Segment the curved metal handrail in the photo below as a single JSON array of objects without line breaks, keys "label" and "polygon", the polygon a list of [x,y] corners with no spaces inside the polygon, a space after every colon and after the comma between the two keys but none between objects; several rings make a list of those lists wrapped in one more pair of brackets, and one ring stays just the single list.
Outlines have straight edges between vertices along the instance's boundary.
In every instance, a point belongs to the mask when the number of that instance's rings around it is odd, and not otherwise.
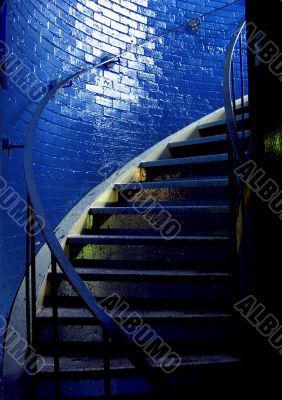
[{"label": "curved metal handrail", "polygon": [[94,69],[107,64],[112,61],[116,61],[118,57],[116,56],[95,65],[91,66],[73,74],[60,82],[46,94],[37,107],[34,113],[26,134],[24,157],[24,167],[25,179],[29,198],[35,215],[40,216],[37,222],[45,239],[59,266],[77,293],[81,298],[93,316],[97,319],[113,340],[117,340],[124,348],[126,355],[135,367],[140,368],[145,375],[153,385],[157,385],[161,392],[170,392],[172,388],[158,368],[154,368],[146,358],[143,351],[137,347],[105,311],[99,305],[95,297],[86,286],[70,262],[53,231],[52,227],[49,223],[40,197],[36,185],[33,164],[33,146],[36,133],[36,129],[43,111],[58,90],[76,78]]},{"label": "curved metal handrail", "polygon": [[247,161],[247,157],[245,153],[244,148],[238,134],[237,126],[236,122],[235,111],[233,105],[231,81],[232,73],[232,60],[234,53],[235,47],[246,24],[245,17],[240,22],[232,37],[226,53],[224,69],[224,100],[226,115],[226,120],[228,128],[228,132],[231,143],[234,151],[241,164]]},{"label": "curved metal handrail", "polygon": [[[138,368],[142,369],[142,371],[151,382],[159,387],[161,391],[167,394],[173,389],[163,377],[160,370],[153,367],[145,357],[143,351],[137,347],[105,311],[99,305],[95,297],[86,286],[76,271],[66,255],[50,224],[49,223],[40,197],[36,185],[33,164],[33,146],[37,127],[43,112],[58,90],[68,84],[73,80],[94,69],[115,61],[120,57],[115,56],[97,64],[83,69],[75,73],[59,82],[46,94],[37,107],[33,115],[26,134],[24,157],[24,170],[27,189],[29,198],[35,215],[39,216],[38,223],[42,233],[57,263],[73,287],[93,316],[97,318],[100,323],[110,335],[113,340],[116,340],[124,346],[125,353],[130,361]],[[237,155],[242,161],[246,157],[238,136],[235,117],[232,107],[232,100],[230,84],[231,70],[231,62],[235,46],[246,22],[242,21],[239,28],[234,35],[228,48],[225,64],[225,102],[227,123],[232,144]]]}]

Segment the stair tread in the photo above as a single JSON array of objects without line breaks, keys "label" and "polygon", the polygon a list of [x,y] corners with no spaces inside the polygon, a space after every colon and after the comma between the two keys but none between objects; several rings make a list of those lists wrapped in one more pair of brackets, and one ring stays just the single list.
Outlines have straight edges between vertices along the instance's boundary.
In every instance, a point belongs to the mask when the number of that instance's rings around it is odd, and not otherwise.
[{"label": "stair tread", "polygon": [[[229,241],[229,236],[180,236],[172,237],[171,240],[166,240],[156,231],[156,235],[152,236],[130,235],[69,235],[67,239],[67,244],[120,244],[137,244],[141,245],[144,244],[148,244],[152,245],[155,243],[159,243],[166,244],[169,242],[179,243],[183,242],[208,243],[224,243]],[[170,239],[167,236],[166,239]]]},{"label": "stair tread", "polygon": [[[228,138],[227,132],[226,134],[214,135],[205,137],[191,138],[184,141],[173,142],[169,143],[169,148],[176,148],[189,146],[205,144],[210,143],[214,143],[227,141],[227,136]],[[245,137],[249,137],[249,131],[245,131]],[[238,135],[241,136],[243,135]]]},{"label": "stair tread", "polygon": [[203,205],[169,206],[162,206],[161,204],[157,204],[154,208],[150,209],[148,207],[130,206],[119,206],[113,207],[109,206],[103,207],[92,207],[88,212],[93,215],[100,214],[106,215],[111,214],[142,214],[146,212],[150,211],[150,213],[158,213],[163,210],[168,211],[172,213],[182,213],[201,212],[220,213],[229,212],[231,208],[227,205]]},{"label": "stair tread", "polygon": [[[164,277],[172,279],[187,278],[226,278],[231,277],[229,273],[205,271],[191,270],[177,270],[157,269],[159,270],[154,269],[148,270],[150,269],[100,269],[80,267],[76,267],[76,271],[83,277],[89,277],[93,279],[108,278],[112,280],[120,278],[120,277],[129,279],[130,278],[136,278],[143,279],[153,277],[159,278]],[[58,276],[64,276],[64,273],[58,272]]]},{"label": "stair tread", "polygon": [[[133,308],[142,318],[153,319],[217,319],[224,319],[231,318],[231,314],[224,312],[217,312],[205,311],[199,312],[193,311],[173,310],[165,309],[163,310],[155,309],[146,310]],[[78,319],[76,320],[88,318],[93,320],[93,317],[89,310],[85,308],[79,307],[58,307],[58,317],[66,319]],[[37,312],[37,318],[41,319],[52,318],[52,307],[45,307]],[[132,310],[123,312],[123,316],[129,316],[132,314]]]},{"label": "stair tread", "polygon": [[[113,400],[156,400],[156,395],[153,391],[153,393],[147,392],[143,392],[145,393],[121,394],[117,394],[111,393],[111,397],[109,397]],[[81,397],[81,395],[78,397],[72,395],[71,397],[66,397],[61,395],[61,396],[60,400],[109,400],[108,396],[99,395],[94,397],[92,396],[85,396]],[[41,400],[54,400],[54,398],[50,397],[40,397]],[[162,400],[166,400],[169,398],[164,398],[164,396],[162,396]]]},{"label": "stair tread", "polygon": [[[199,130],[209,129],[209,128],[221,126],[226,126],[227,129],[227,124],[226,119],[220,119],[220,120],[208,122],[207,123],[199,124],[197,128]],[[237,114],[236,118],[237,122],[241,122],[243,119],[243,118],[242,114]],[[244,112],[244,120],[248,120],[249,118],[249,113]]]},{"label": "stair tread", "polygon": [[[156,400],[156,393],[152,392],[143,392],[145,393],[140,392],[142,393],[137,393],[129,394],[131,393],[121,394],[117,394],[111,393],[111,395],[110,399],[115,400]],[[105,395],[86,396],[81,396],[77,397],[72,395],[69,397],[64,396],[61,394],[60,400],[109,400],[109,397]],[[40,395],[40,400],[54,400],[54,396],[53,398],[48,396],[48,397],[41,397]],[[168,400],[168,398],[162,395],[162,400]],[[198,388],[197,391],[198,393]]]},{"label": "stair tread", "polygon": [[[134,228],[136,227],[129,228],[114,228],[110,227],[106,228],[100,227],[89,229],[85,229],[82,234],[89,235],[95,235],[108,237],[109,236],[122,236],[145,237],[149,236],[154,237],[160,236],[160,232],[153,228],[149,226],[144,228]],[[185,226],[183,222],[181,229],[181,236],[200,236],[204,233],[198,230],[194,223],[189,222],[189,227]],[[210,229],[210,235],[218,237],[224,237],[228,236],[229,231],[228,227],[223,227],[213,227],[213,229]],[[165,235],[166,238],[170,238],[169,235]],[[172,236],[170,240],[174,239]],[[202,216],[202,217],[204,221],[204,216]]]},{"label": "stair tread", "polygon": [[[79,258],[77,259],[72,259],[71,262],[77,267],[103,268],[111,268],[132,269],[132,267],[142,269],[152,269],[161,268],[167,265],[175,264],[175,260],[169,260],[161,261],[157,260],[147,261],[142,260],[138,260],[102,259],[85,259]],[[188,263],[185,261],[179,261],[177,264],[179,269],[185,269],[189,267],[189,269],[202,269],[208,270],[211,265],[213,266],[226,267],[226,263],[198,263]]]},{"label": "stair tread", "polygon": [[[104,360],[100,357],[74,357],[62,356],[60,359],[60,372],[70,372],[103,371],[104,367]],[[194,355],[183,355],[181,358],[181,362],[180,367],[187,367],[220,364],[229,364],[238,363],[242,360],[239,356],[228,354],[198,354]],[[113,357],[111,360],[111,370],[132,370],[135,368],[128,359],[123,357]],[[52,373],[54,370],[54,362],[52,357],[45,357],[45,365],[39,373],[40,376],[43,373]],[[158,367],[158,363],[154,363],[153,366]]]},{"label": "stair tread", "polygon": [[223,162],[227,162],[228,160],[228,155],[226,154],[220,154],[216,155],[198,156],[191,157],[175,158],[156,160],[158,161],[151,161],[143,162],[140,164],[140,168],[156,168],[166,166],[177,166],[193,164],[210,163]]},{"label": "stair tread", "polygon": [[[195,310],[193,311],[206,310],[215,311],[220,310],[224,311],[228,313],[232,309],[233,305],[232,299],[224,300],[216,298],[212,298],[207,301],[206,299],[198,299],[194,300],[186,299],[183,300],[179,299],[171,299],[166,298],[162,299],[142,298],[138,298],[128,297],[127,300],[133,309],[144,309],[151,310],[153,306],[153,308],[163,309],[167,308],[168,309],[173,308],[181,310]],[[65,296],[57,296],[58,304],[63,307],[86,307],[82,300],[77,297],[79,296],[71,295],[67,297]],[[51,307],[53,303],[50,297],[46,296],[44,306]],[[97,296],[97,301],[101,301],[106,296]]]},{"label": "stair tread", "polygon": [[222,134],[220,135],[215,135],[206,137],[202,137],[192,138],[182,141],[174,142],[169,143],[169,148],[175,148],[187,146],[191,146],[195,145],[202,144],[210,143],[227,141],[227,134]]},{"label": "stair tread", "polygon": [[[200,199],[196,201],[194,200],[189,200],[185,201],[181,200],[177,201],[177,200],[172,201],[168,200],[158,200],[156,204],[165,207],[192,207],[226,207],[230,208],[230,204],[229,200],[220,199],[218,200],[215,199],[211,200]],[[100,204],[97,202],[94,207],[101,208],[106,208],[110,207],[115,208],[122,207],[120,208],[132,208],[132,203],[128,202],[129,203],[123,203],[121,207],[120,204],[118,202],[114,203],[109,202],[105,204]],[[134,201],[134,208],[144,205],[144,201]]]},{"label": "stair tread", "polygon": [[210,187],[214,187],[229,186],[229,179],[221,177],[213,177],[211,178],[195,178],[174,180],[170,180],[150,181],[137,183],[131,182],[133,183],[123,183],[125,184],[119,183],[115,184],[114,187],[117,190],[131,190],[150,189],[173,188],[177,188]]}]

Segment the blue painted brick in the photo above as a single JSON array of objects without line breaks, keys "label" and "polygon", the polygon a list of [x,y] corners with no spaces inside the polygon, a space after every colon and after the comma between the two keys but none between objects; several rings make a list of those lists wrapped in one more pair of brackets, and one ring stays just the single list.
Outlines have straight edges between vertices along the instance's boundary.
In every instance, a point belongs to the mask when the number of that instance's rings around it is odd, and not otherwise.
[{"label": "blue painted brick", "polygon": [[[222,82],[224,52],[233,30],[243,14],[243,6],[237,5],[214,13],[204,19],[198,33],[186,28],[176,33],[170,34],[163,40],[148,44],[141,49],[136,57],[128,56],[121,57],[120,62],[102,71],[94,69],[80,78],[74,79],[72,88],[65,89],[52,100],[43,114],[37,132],[35,167],[43,198],[53,227],[92,186],[100,182],[102,178],[95,173],[108,159],[119,159],[122,152],[124,162],[163,138],[224,104]],[[22,2],[9,1],[8,26],[8,43],[19,57],[42,79],[47,81],[66,76],[93,62],[99,62],[104,54],[119,54],[129,48],[131,40],[143,43],[162,34],[166,28],[171,28],[205,12],[226,4],[226,0],[188,0],[92,0],[55,0],[47,2],[31,0]],[[4,216],[1,224],[7,233],[3,258],[5,265],[12,266],[11,271],[19,271],[16,278],[10,274],[5,277],[7,284],[4,292],[0,289],[10,303],[5,305],[7,313],[12,300],[12,295],[24,272],[24,234]],[[12,140],[22,142],[35,105],[30,105],[22,94],[11,85],[6,93],[1,92],[0,99],[7,103],[7,110],[3,110],[3,124],[6,133]],[[22,170],[22,153],[18,152],[11,164],[5,156],[2,163],[2,174],[17,190],[24,192]],[[16,260],[13,247],[16,241],[19,249]],[[97,91],[86,90],[86,84],[96,88],[99,84]]]},{"label": "blue painted brick", "polygon": [[140,71],[145,71],[145,64],[140,63],[133,61],[128,61],[128,66],[131,70],[132,69]]},{"label": "blue painted brick", "polygon": [[[112,20],[119,22],[120,20],[120,16],[116,13],[118,12],[111,11],[106,9],[106,10],[103,11],[103,15],[104,15],[110,19],[111,20]],[[114,6],[113,9],[115,10]]]},{"label": "blue painted brick", "polygon": [[104,7],[106,7],[110,9],[112,8],[113,3],[109,0],[98,0],[98,4],[100,4]]},{"label": "blue painted brick", "polygon": [[113,107],[119,110],[128,111],[130,111],[130,104],[127,102],[115,100],[113,102]]},{"label": "blue painted brick", "polygon": [[128,33],[129,29],[128,26],[114,21],[111,21],[111,27],[116,30],[123,33]]},{"label": "blue painted brick", "polygon": [[110,18],[108,18],[104,15],[98,14],[99,13],[94,13],[94,20],[104,25],[106,25],[110,27],[112,22]]},{"label": "blue painted brick", "polygon": [[113,103],[112,105],[112,100],[104,97],[96,96],[96,103],[100,105],[108,107],[112,107]]}]

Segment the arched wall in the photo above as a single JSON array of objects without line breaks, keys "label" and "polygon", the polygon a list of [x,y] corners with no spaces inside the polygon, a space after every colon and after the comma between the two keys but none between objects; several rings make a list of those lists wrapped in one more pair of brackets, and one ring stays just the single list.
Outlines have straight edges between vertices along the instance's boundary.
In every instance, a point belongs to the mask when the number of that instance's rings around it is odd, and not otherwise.
[{"label": "arched wall", "polygon": [[[73,83],[72,87],[63,89],[55,98],[44,113],[39,126],[34,158],[39,188],[54,228],[71,207],[110,171],[109,163],[124,163],[170,134],[223,105],[223,62],[226,48],[234,28],[244,13],[242,1],[204,17],[198,30],[193,31],[186,23],[190,20],[227,4],[226,0],[49,0],[7,0],[7,53],[12,57],[6,61],[18,61],[10,65],[10,75],[7,79],[9,89],[0,91],[1,117],[1,134],[10,137],[13,143],[23,142],[28,123],[40,95],[36,96],[34,84],[43,88],[58,78],[62,78],[92,63],[96,63],[109,54],[122,55],[119,62],[110,67],[92,71]],[[25,240],[24,229],[1,207],[1,294],[0,309],[1,315],[7,316],[16,291],[24,273],[25,263]],[[23,172],[23,150],[14,150],[10,159],[6,153],[1,154],[1,176],[8,186],[22,198],[26,197]],[[131,47],[153,39],[183,23],[182,28],[142,47]],[[20,63],[24,67],[13,76]],[[38,237],[37,249],[42,245]]]}]

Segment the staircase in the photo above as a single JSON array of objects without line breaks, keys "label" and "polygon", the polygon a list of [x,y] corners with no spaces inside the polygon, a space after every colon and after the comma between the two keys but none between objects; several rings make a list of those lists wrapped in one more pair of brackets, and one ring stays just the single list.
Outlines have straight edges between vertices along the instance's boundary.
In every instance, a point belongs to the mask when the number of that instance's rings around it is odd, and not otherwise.
[{"label": "staircase", "polygon": [[[170,374],[163,373],[163,379],[176,389],[175,398],[180,398],[182,393],[191,393],[192,388],[200,392],[208,387],[212,394],[221,394],[227,386],[235,388],[243,373],[243,364],[240,333],[233,312],[233,304],[238,295],[238,284],[234,269],[230,198],[227,126],[224,120],[198,126],[199,136],[169,143],[165,152],[165,158],[141,162],[134,181],[116,183],[107,195],[107,202],[96,201],[89,211],[86,224],[79,231],[71,233],[67,239],[65,251],[83,281],[100,302],[113,294],[129,305],[122,318],[128,318],[127,323],[133,320],[132,312],[136,312],[151,329],[181,357],[180,365]],[[42,306],[37,310],[35,348],[48,362],[36,376],[36,397],[41,400],[62,399],[157,399],[156,388],[129,362],[121,346],[110,339],[99,323],[85,307],[81,299],[72,288],[58,267],[49,272]],[[248,123],[246,109],[237,109],[237,121],[239,130],[244,116],[245,129]],[[147,357],[153,368],[160,369],[161,359]],[[111,309],[113,318],[122,321],[120,313]],[[240,138],[248,147],[249,137],[248,132]]]},{"label": "staircase", "polygon": [[[63,400],[115,400],[185,399],[192,394],[199,397],[226,398],[235,393],[242,395],[242,389],[252,385],[248,367],[254,362],[248,353],[242,327],[233,312],[233,305],[249,287],[250,263],[248,249],[251,233],[247,225],[248,219],[246,188],[233,172],[235,167],[241,166],[251,155],[249,109],[245,98],[246,78],[243,47],[245,22],[243,18],[235,31],[226,52],[224,67],[224,108],[216,111],[157,144],[119,170],[88,194],[68,215],[55,231],[50,224],[37,188],[33,152],[37,129],[43,113],[58,91],[88,72],[101,68],[118,57],[90,65],[53,85],[35,109],[26,134],[24,158],[24,169],[27,192],[26,245],[26,274],[14,299],[14,305],[7,324],[21,334],[24,344],[19,355],[10,354],[9,343],[4,342],[4,399]],[[36,256],[35,221],[39,226],[46,244]]]}]

